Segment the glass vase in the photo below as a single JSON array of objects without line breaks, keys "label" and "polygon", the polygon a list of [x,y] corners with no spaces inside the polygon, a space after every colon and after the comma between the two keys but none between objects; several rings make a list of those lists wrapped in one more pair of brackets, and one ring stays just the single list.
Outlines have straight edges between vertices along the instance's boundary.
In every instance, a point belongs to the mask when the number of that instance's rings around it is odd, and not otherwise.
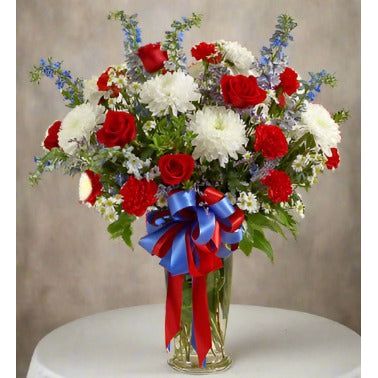
[{"label": "glass vase", "polygon": [[192,320],[192,280],[190,275],[185,276],[183,287],[183,300],[181,316],[181,330],[175,337],[171,347],[168,363],[175,370],[192,374],[204,374],[221,371],[226,369],[230,366],[232,361],[230,356],[225,353],[225,340],[230,301],[232,274],[232,254],[229,257],[223,260],[223,267],[216,271],[211,272],[207,277],[207,290],[212,340],[212,347],[206,357],[206,367],[199,366],[198,357],[191,344]]}]

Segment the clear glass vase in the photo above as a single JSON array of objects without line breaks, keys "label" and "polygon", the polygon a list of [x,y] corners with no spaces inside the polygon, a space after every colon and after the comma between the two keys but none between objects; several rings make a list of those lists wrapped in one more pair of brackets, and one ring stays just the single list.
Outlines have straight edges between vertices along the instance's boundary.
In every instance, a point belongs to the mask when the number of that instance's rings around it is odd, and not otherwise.
[{"label": "clear glass vase", "polygon": [[190,275],[185,276],[183,288],[183,301],[181,317],[181,329],[174,339],[169,357],[168,364],[175,370],[192,374],[204,374],[221,371],[226,369],[230,366],[232,361],[230,356],[225,353],[225,340],[230,301],[232,274],[232,255],[223,261],[223,267],[216,271],[210,273],[207,277],[207,290],[212,340],[212,347],[206,357],[206,367],[200,367],[198,361],[197,355],[191,344],[192,318],[192,280]]}]

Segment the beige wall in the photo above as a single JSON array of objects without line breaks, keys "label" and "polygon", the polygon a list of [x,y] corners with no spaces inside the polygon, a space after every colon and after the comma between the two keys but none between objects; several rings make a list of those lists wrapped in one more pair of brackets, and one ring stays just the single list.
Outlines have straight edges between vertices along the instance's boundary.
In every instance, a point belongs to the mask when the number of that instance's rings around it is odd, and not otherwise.
[{"label": "beige wall", "polygon": [[[260,46],[267,41],[273,30],[276,16],[286,11],[300,23],[295,33],[295,42],[289,49],[291,65],[305,75],[307,71],[325,69],[336,73],[340,84],[333,90],[325,89],[318,100],[332,112],[344,106],[351,110],[352,118],[342,126],[343,140],[341,147],[342,165],[335,173],[328,172],[305,198],[308,212],[300,227],[298,240],[284,240],[271,236],[277,257],[274,266],[258,251],[248,259],[239,252],[235,262],[233,296],[234,302],[287,308],[310,312],[334,319],[358,331],[360,327],[360,8],[358,0],[240,0],[124,1],[63,0],[19,0],[17,6],[18,15],[17,36],[17,129],[18,187],[17,191],[18,235],[17,267],[18,273],[18,333],[17,337],[19,378],[24,376],[33,349],[40,338],[59,325],[82,316],[118,307],[164,301],[163,273],[156,261],[140,248],[130,252],[121,242],[109,240],[104,223],[94,211],[78,204],[77,195],[78,179],[54,173],[46,176],[38,188],[30,188],[26,180],[27,174],[33,167],[32,157],[40,153],[39,145],[46,128],[54,119],[61,119],[67,111],[52,83],[45,79],[39,88],[28,83],[28,71],[41,57],[52,56],[63,60],[73,72],[84,77],[101,72],[107,65],[122,61],[122,37],[118,24],[106,20],[107,10],[120,9],[139,13],[145,42],[157,41],[173,19],[197,10],[204,14],[203,27],[187,35],[187,46],[198,41],[219,39],[238,40],[257,54]],[[141,221],[136,227],[135,242],[144,233]]]}]

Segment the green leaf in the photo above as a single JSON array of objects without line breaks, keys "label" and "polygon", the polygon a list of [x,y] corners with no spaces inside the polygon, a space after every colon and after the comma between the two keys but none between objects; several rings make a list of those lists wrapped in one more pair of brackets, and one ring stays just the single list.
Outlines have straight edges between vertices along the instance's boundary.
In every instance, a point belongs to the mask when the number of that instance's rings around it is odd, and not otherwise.
[{"label": "green leaf", "polygon": [[131,239],[132,233],[132,229],[131,224],[132,226],[131,222],[127,227],[125,227],[122,234],[122,238],[125,243],[132,249],[133,249],[133,245]]},{"label": "green leaf", "polygon": [[295,238],[297,235],[297,224],[293,217],[287,211],[280,207],[276,207],[275,210],[274,218],[282,225],[288,229],[293,235]]},{"label": "green leaf", "polygon": [[267,228],[274,232],[278,233],[286,239],[286,236],[280,225],[275,220],[270,218],[267,216],[260,213],[255,214],[251,215],[247,218],[247,222],[251,228],[252,229],[256,229],[262,231],[263,231],[263,228]]},{"label": "green leaf", "polygon": [[258,230],[254,230],[253,235],[253,247],[254,247],[264,252],[271,261],[273,262],[274,259],[272,247],[270,243],[266,238],[263,232]]},{"label": "green leaf", "polygon": [[252,238],[249,232],[247,231],[245,231],[242,241],[239,244],[239,249],[247,256],[249,256],[251,254],[253,246],[253,243]]},{"label": "green leaf", "polygon": [[109,225],[107,229],[110,234],[112,239],[119,238],[117,237],[122,237],[123,241],[131,248],[134,249],[131,241],[132,231],[132,224],[136,217],[132,215],[126,213],[122,213],[117,220]]},{"label": "green leaf", "polygon": [[332,117],[336,123],[340,124],[348,120],[349,116],[350,116],[350,112],[344,109],[343,109],[339,111],[338,111],[332,115]]}]

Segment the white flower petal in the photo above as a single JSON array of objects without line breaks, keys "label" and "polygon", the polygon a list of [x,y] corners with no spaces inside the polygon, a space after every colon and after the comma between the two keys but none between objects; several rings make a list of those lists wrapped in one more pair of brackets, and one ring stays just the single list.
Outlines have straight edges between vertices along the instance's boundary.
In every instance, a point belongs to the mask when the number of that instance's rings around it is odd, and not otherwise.
[{"label": "white flower petal", "polygon": [[197,111],[191,120],[188,127],[197,135],[194,139],[192,143],[195,148],[193,154],[194,158],[209,161],[218,159],[223,168],[230,158],[237,159],[239,153],[245,153],[245,146],[248,140],[245,134],[245,125],[239,115],[233,111],[224,107],[205,107],[201,110]]},{"label": "white flower petal", "polygon": [[155,115],[165,115],[169,113],[170,108],[175,116],[180,112],[183,113],[196,109],[192,103],[194,101],[199,101],[201,96],[198,90],[198,85],[194,82],[194,78],[180,71],[178,72],[169,72],[164,75],[158,75],[143,83],[140,92],[140,101],[145,104],[147,104],[147,108]]},{"label": "white flower petal", "polygon": [[314,137],[316,143],[326,155],[331,155],[331,148],[336,146],[341,140],[341,138],[338,124],[334,121],[328,111],[320,104],[316,104],[308,103],[306,110],[302,115],[302,121],[295,127],[294,132],[298,134],[298,136],[305,134],[307,132],[311,133]]},{"label": "white flower petal", "polygon": [[68,113],[62,122],[61,129],[59,132],[58,137],[59,146],[68,154],[72,154],[76,151],[77,147],[76,141],[80,141],[83,139],[89,139],[91,133],[96,125],[96,121],[97,116],[93,107],[89,104],[83,104],[76,107]]}]

